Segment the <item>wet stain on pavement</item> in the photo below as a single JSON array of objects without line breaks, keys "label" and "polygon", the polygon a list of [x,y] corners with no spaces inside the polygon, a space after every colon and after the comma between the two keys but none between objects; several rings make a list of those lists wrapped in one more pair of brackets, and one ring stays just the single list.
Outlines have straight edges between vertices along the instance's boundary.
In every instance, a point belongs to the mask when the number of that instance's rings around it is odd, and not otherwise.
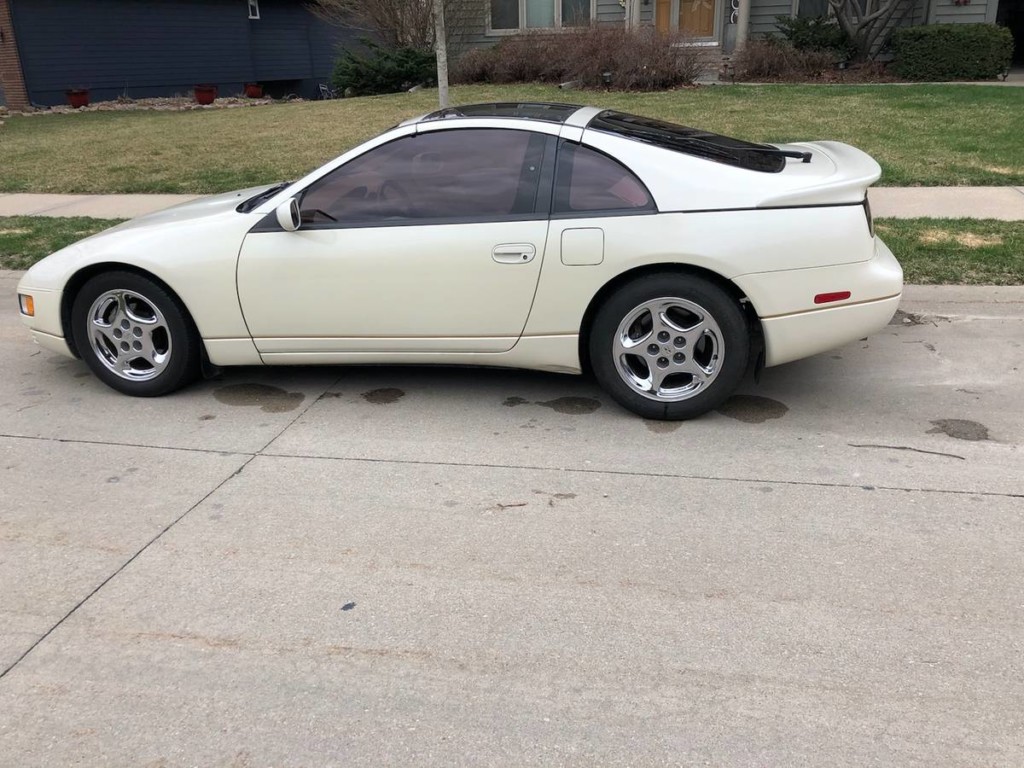
[{"label": "wet stain on pavement", "polygon": [[397,388],[381,388],[362,393],[362,397],[369,403],[379,405],[392,404],[404,397],[406,393],[402,390]]},{"label": "wet stain on pavement", "polygon": [[927,430],[927,434],[945,434],[950,437],[968,441],[981,441],[990,439],[988,428],[979,422],[961,419],[941,419],[930,421],[934,428]]},{"label": "wet stain on pavement", "polygon": [[666,434],[674,432],[682,426],[682,421],[667,421],[649,420],[645,419],[644,424],[650,432],[658,434]]},{"label": "wet stain on pavement", "polygon": [[888,325],[909,326],[932,325],[938,328],[938,322],[949,322],[950,318],[942,316],[932,316],[898,310],[890,321]]},{"label": "wet stain on pavement", "polygon": [[782,403],[772,399],[758,396],[744,395],[734,395],[716,410],[723,415],[750,424],[760,424],[769,420],[781,418],[788,412],[789,408]]},{"label": "wet stain on pavement", "polygon": [[289,392],[274,386],[256,383],[243,383],[224,386],[214,391],[214,397],[220,402],[226,405],[259,407],[263,411],[269,413],[281,413],[291,411],[298,407],[306,397],[302,393]]},{"label": "wet stain on pavement", "polygon": [[344,604],[341,608],[342,611],[350,611],[356,607],[356,602],[351,602]]},{"label": "wet stain on pavement", "polygon": [[[571,415],[580,415],[592,413],[601,407],[600,401],[593,398],[566,396],[547,401],[531,401],[518,396],[509,396],[501,404],[506,407],[515,407],[523,405],[534,405],[549,408],[559,413]],[[530,419],[531,425],[536,423],[537,419]],[[534,428],[529,424],[522,427],[526,428]]]},{"label": "wet stain on pavement", "polygon": [[570,397],[557,398],[549,401],[538,401],[534,404],[544,407],[549,408],[559,413],[571,415],[580,415],[593,413],[601,407],[601,402],[593,398],[579,397]]}]

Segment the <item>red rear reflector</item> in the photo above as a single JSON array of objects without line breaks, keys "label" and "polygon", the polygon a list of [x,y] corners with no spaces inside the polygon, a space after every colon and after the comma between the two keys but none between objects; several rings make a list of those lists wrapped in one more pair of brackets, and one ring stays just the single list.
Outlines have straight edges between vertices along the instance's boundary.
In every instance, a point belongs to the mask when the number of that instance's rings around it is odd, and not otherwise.
[{"label": "red rear reflector", "polygon": [[814,304],[820,304],[829,303],[848,299],[852,296],[850,291],[839,291],[839,292],[820,293],[814,297]]}]

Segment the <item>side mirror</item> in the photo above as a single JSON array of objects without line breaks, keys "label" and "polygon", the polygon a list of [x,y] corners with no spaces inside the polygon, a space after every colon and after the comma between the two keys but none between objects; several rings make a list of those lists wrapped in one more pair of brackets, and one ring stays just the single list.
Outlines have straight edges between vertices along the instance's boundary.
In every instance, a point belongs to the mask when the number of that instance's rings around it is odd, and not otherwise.
[{"label": "side mirror", "polygon": [[301,217],[298,202],[296,198],[291,198],[278,206],[276,210],[276,218],[281,227],[286,231],[293,232],[299,229],[301,222]]}]

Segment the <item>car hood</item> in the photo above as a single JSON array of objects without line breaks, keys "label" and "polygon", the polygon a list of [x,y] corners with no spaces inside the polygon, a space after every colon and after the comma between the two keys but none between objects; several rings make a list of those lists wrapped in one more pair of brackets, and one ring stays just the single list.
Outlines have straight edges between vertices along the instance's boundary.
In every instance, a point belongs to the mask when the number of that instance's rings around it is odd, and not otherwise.
[{"label": "car hood", "polygon": [[73,273],[87,265],[101,263],[123,263],[141,268],[166,280],[169,268],[180,269],[186,265],[218,258],[234,259],[245,233],[261,218],[259,214],[235,212],[236,207],[243,201],[267,189],[271,184],[206,197],[133,219],[70,245],[46,257],[31,267],[22,280],[22,285],[45,290],[59,290]]}]

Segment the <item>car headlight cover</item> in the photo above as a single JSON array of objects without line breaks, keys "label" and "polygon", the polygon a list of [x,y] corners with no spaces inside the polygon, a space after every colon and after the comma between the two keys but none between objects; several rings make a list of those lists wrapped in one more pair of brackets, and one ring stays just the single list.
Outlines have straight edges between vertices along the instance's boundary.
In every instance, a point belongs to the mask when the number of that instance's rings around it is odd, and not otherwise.
[{"label": "car headlight cover", "polygon": [[34,317],[34,300],[32,296],[27,294],[22,294],[18,294],[20,310],[22,314],[30,317]]}]

